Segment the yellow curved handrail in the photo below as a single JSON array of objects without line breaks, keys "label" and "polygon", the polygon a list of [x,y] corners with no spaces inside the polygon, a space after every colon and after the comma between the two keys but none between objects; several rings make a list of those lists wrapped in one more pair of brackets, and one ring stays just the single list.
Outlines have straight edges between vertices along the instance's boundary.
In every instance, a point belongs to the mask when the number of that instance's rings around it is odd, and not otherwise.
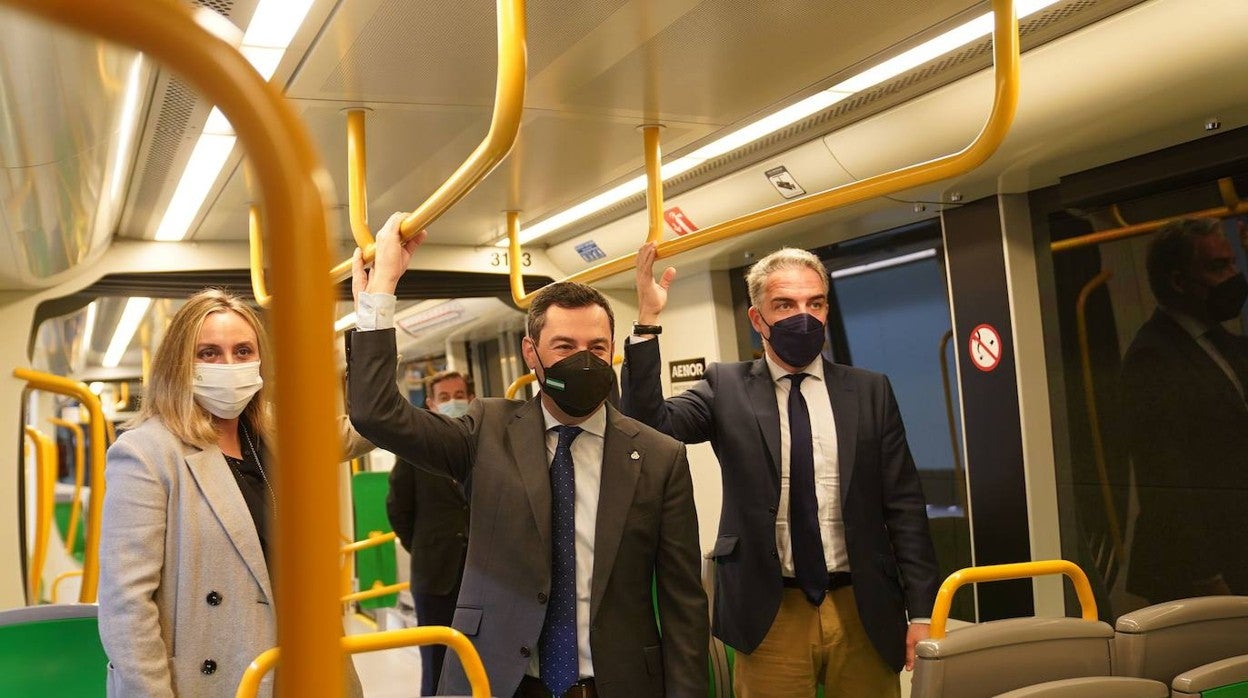
[{"label": "yellow curved handrail", "polygon": [[941,584],[932,613],[929,638],[938,639],[945,637],[948,617],[954,595],[959,588],[967,584],[1025,578],[1054,574],[1064,574],[1070,578],[1080,602],[1083,620],[1098,621],[1096,602],[1087,575],[1074,563],[1059,559],[964,568],[952,574]]},{"label": "yellow curved handrail", "polygon": [[36,468],[35,535],[27,583],[27,597],[29,605],[36,605],[41,601],[39,593],[51,532],[51,525],[55,482],[57,469],[57,455],[55,443],[45,434],[31,426],[24,426],[25,433],[34,445]]},{"label": "yellow curved handrail", "polygon": [[1121,565],[1125,560],[1124,543],[1109,479],[1093,379],[1086,314],[1086,304],[1091,293],[1106,283],[1113,276],[1111,271],[1103,270],[1082,287],[1076,301],[1076,320],[1085,402],[1087,408],[1095,462],[1100,486],[1100,491],[1108,521],[1109,530],[1114,548],[1114,558]]},{"label": "yellow curved handrail", "polygon": [[340,550],[342,554],[348,554],[362,550],[378,546],[396,539],[396,534],[392,531],[383,533],[379,531],[370,531],[367,538],[362,540],[352,542],[342,546]]},{"label": "yellow curved handrail", "polygon": [[[477,652],[466,636],[454,629],[442,626],[427,626],[361,634],[339,638],[341,653],[352,654],[384,650],[401,647],[434,644],[446,645],[457,654],[471,687],[473,698],[489,698],[490,692],[488,676]],[[261,679],[274,667],[281,657],[281,648],[272,648],[259,655],[249,666],[242,677],[234,698],[253,698],[258,692]]]},{"label": "yellow curved handrail", "polygon": [[348,211],[351,230],[357,246],[362,250],[366,249],[375,242],[368,224],[368,204],[366,192],[367,175],[366,170],[366,140],[365,125],[366,111],[362,109],[352,109],[347,112],[347,154],[348,176]]},{"label": "yellow curved handrail", "polygon": [[[316,181],[326,181],[306,129],[276,86],[267,83],[237,50],[195,23],[189,8],[177,2],[116,2],[112,0],[0,0],[6,4],[72,29],[86,32],[139,50],[188,81],[229,119],[259,178],[265,230],[271,234],[274,349],[272,363],[283,368],[276,376],[276,451],[283,461],[316,471],[331,472],[339,449],[334,428],[333,297],[324,272],[330,264],[326,239],[325,204]],[[275,596],[288,612],[278,612],[277,637],[295,670],[277,686],[280,697],[324,694],[324,687],[340,685],[342,668],[337,638],[342,631],[336,576],[338,503],[334,478],[283,477],[279,467],[276,488],[280,502],[274,545],[277,567]],[[94,598],[94,570],[87,570],[84,586]],[[100,478],[92,489],[92,497],[102,490]]]},{"label": "yellow curved handrail", "polygon": [[74,577],[79,577],[83,575],[83,571],[79,569],[63,572],[55,577],[51,586],[50,600],[52,604],[57,604],[59,596],[59,584],[66,579]]},{"label": "yellow curved handrail", "polygon": [[[987,160],[1002,142],[1012,122],[1018,102],[1019,65],[1019,42],[1014,0],[991,0],[994,17],[993,44],[995,72],[994,100],[990,114],[980,132],[970,144],[956,153],[850,183],[720,223],[687,235],[662,242],[657,247],[657,258],[670,257],[717,242],[819,213],[921,186],[967,173]],[[571,275],[565,281],[591,283],[630,270],[635,266],[637,254],[634,252]],[[520,309],[528,308],[535,294],[516,296],[513,284],[513,301]],[[511,244],[510,264],[517,265],[518,242]]]},{"label": "yellow curved handrail", "polygon": [[264,255],[262,234],[260,228],[260,216],[258,207],[254,204],[249,207],[249,254],[252,290],[256,301],[259,306],[266,309],[270,307],[272,298],[268,291],[264,276],[263,259]]},{"label": "yellow curved handrail", "polygon": [[17,368],[12,372],[15,377],[27,382],[28,387],[74,397],[88,409],[91,448],[90,453],[90,470],[92,483],[88,506],[89,520],[87,524],[84,555],[84,577],[79,599],[81,603],[95,603],[98,589],[99,536],[105,486],[104,472],[105,462],[105,419],[99,398],[83,383],[52,374],[25,368]]},{"label": "yellow curved handrail", "polygon": [[55,417],[48,417],[49,421],[55,425],[69,429],[74,436],[75,443],[74,458],[74,487],[70,510],[70,516],[66,531],[65,548],[67,552],[72,553],[81,514],[81,493],[84,485],[85,461],[85,440],[84,433],[80,425]]},{"label": "yellow curved handrail", "polygon": [[[515,379],[508,387],[505,392],[505,399],[514,399],[515,395],[524,387],[536,381],[536,374],[531,371]],[[623,355],[614,355],[612,362],[613,365],[620,365],[623,361]]]},{"label": "yellow curved handrail", "polygon": [[399,593],[410,588],[410,582],[401,582],[390,585],[382,585],[381,580],[376,580],[370,589],[344,594],[341,598],[341,603],[349,603],[366,600]]},{"label": "yellow curved handrail", "polygon": [[1230,178],[1218,179],[1219,188],[1224,201],[1222,206],[1192,212],[1178,216],[1174,216],[1092,233],[1053,242],[1050,246],[1051,252],[1055,254],[1079,248],[1097,245],[1146,234],[1157,230],[1170,223],[1189,218],[1226,218],[1248,214],[1248,203],[1238,199],[1238,195],[1234,193],[1233,182]]},{"label": "yellow curved handrail", "polygon": [[[498,64],[493,117],[486,136],[468,158],[433,194],[402,221],[400,229],[402,239],[408,240],[432,223],[466,195],[506,157],[514,145],[521,122],[526,82],[526,41],[525,0],[497,0]],[[348,258],[330,271],[331,280],[337,282],[350,276],[352,260]],[[371,262],[375,250],[371,244],[362,249],[364,261]]]},{"label": "yellow curved handrail", "polygon": [[122,411],[128,406],[130,399],[129,381],[122,381],[118,383],[118,397],[113,406],[115,411]]},{"label": "yellow curved handrail", "polygon": [[953,458],[956,495],[959,504],[966,510],[966,496],[965,473],[962,466],[958,434],[957,433],[948,364],[946,358],[948,345],[953,335],[953,330],[951,329],[942,335],[939,348],[941,375],[949,434]]}]

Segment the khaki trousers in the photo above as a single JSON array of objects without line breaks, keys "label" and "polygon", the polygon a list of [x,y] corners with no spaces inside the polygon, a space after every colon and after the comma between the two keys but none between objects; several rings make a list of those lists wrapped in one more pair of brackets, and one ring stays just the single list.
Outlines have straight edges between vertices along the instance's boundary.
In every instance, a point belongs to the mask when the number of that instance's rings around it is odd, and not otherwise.
[{"label": "khaki trousers", "polygon": [[824,683],[824,698],[900,698],[900,677],[887,666],[867,637],[857,612],[852,585],[829,592],[818,607],[813,606],[799,589],[785,588],[776,618],[761,644],[751,654],[737,652],[734,665],[734,694],[740,698],[799,698],[816,695],[816,683]]}]

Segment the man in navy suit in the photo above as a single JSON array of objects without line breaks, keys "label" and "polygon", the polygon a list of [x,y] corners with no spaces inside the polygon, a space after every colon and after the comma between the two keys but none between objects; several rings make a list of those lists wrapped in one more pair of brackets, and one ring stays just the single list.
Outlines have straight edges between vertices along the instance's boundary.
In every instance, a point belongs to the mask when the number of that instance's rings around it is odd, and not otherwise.
[{"label": "man in navy suit", "polygon": [[639,319],[626,350],[622,389],[622,411],[688,444],[710,441],[721,464],[723,502],[718,538],[711,553],[716,563],[713,633],[738,651],[733,689],[743,698],[813,695],[816,683],[824,683],[826,696],[898,696],[898,670],[912,667],[915,643],[925,638],[939,580],[922,491],[891,386],[885,376],[828,362],[820,356],[826,337],[828,276],[818,257],[802,250],[782,249],[760,260],[749,272],[750,322],[764,339],[766,357],[750,362],[711,364],[695,387],[664,401],[660,384],[659,321],[675,271],[669,267],[657,282],[653,276],[655,245],[648,244],[639,251],[637,270]]}]

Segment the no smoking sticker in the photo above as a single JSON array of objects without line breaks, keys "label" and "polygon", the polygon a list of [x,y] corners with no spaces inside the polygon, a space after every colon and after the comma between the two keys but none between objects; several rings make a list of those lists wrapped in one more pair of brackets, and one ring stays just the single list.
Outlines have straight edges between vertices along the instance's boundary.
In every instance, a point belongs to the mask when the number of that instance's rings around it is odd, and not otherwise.
[{"label": "no smoking sticker", "polygon": [[980,370],[986,372],[992,371],[999,365],[1002,352],[1002,344],[999,334],[995,328],[988,324],[980,324],[972,330],[969,341],[969,352],[972,363]]}]

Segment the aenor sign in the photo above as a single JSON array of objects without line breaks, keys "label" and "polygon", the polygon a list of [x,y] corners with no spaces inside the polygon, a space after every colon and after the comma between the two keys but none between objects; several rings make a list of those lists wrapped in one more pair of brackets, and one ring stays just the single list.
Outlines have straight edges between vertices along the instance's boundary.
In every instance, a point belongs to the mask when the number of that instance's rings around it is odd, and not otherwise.
[{"label": "aenor sign", "polygon": [[689,359],[669,362],[670,372],[670,379],[672,383],[683,382],[690,382],[702,379],[706,367],[704,358]]}]

